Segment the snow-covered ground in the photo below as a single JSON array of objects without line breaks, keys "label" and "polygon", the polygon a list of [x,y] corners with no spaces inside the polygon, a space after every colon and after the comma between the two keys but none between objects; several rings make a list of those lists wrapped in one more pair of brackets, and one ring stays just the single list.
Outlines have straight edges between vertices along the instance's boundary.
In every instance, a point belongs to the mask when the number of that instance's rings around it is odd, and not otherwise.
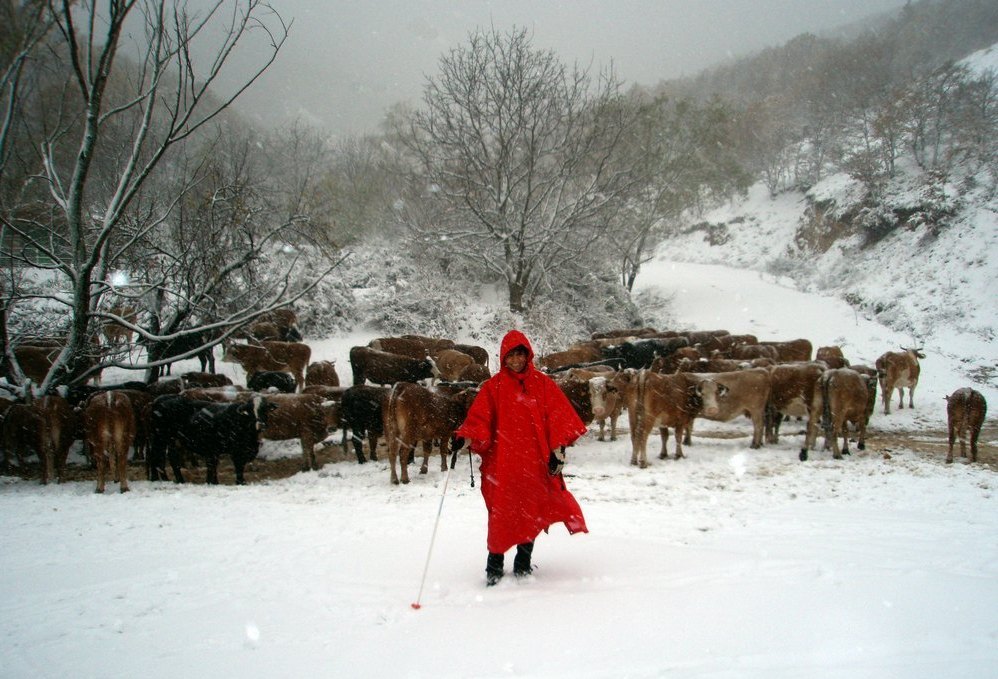
[{"label": "snow-covered ground", "polygon": [[[928,341],[914,408],[874,414],[869,449],[837,462],[819,450],[807,464],[796,460],[801,438],[793,426],[777,446],[748,450],[749,423],[700,423],[685,460],[653,461],[648,470],[629,467],[630,447],[626,434],[614,442],[598,442],[591,433],[569,451],[568,482],[586,513],[590,534],[570,536],[558,525],[537,540],[534,577],[484,588],[486,514],[477,487],[471,488],[466,455],[449,477],[436,466],[406,486],[390,486],[387,464],[329,463],[319,471],[242,487],[132,483],[132,493],[94,495],[92,482],[43,487],[8,476],[0,484],[0,676],[7,677],[385,677],[876,677],[990,677],[998,665],[998,484],[991,469],[959,460],[953,465],[893,445],[887,457],[875,434],[894,429],[936,430],[945,422],[943,395],[968,384],[961,376],[961,344],[950,337],[945,353]],[[845,304],[752,271],[658,260],[645,267],[639,284],[673,297],[675,316],[683,327],[755,333],[766,339],[808,337],[816,345],[841,343],[850,359],[867,363],[909,339],[861,317]],[[314,358],[337,359],[342,379],[349,383],[347,349],[370,338],[370,333],[311,342]],[[438,510],[441,518],[419,611],[413,610]],[[264,456],[291,455],[295,446],[265,443]],[[239,368],[223,363],[220,369],[241,381]],[[995,389],[980,388],[994,405]]]}]

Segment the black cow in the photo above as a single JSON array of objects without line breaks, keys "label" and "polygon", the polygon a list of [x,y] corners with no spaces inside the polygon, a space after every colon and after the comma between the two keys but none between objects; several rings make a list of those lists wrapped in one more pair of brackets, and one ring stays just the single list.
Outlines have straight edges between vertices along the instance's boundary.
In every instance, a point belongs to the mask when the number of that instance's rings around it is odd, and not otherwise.
[{"label": "black cow", "polygon": [[218,465],[221,454],[228,454],[232,459],[235,471],[235,484],[244,485],[244,476],[245,465],[258,456],[260,431],[266,426],[267,417],[277,406],[259,395],[247,401],[234,403],[212,403],[198,410],[180,430],[178,436],[188,450],[192,451],[204,459],[206,466],[206,484],[218,484]]},{"label": "black cow", "polygon": [[211,402],[194,400],[174,394],[164,394],[154,399],[150,409],[149,446],[146,458],[147,475],[150,481],[167,481],[166,464],[168,459],[173,472],[175,483],[183,483],[181,468],[181,449],[185,444],[178,437],[180,431],[200,409],[212,404]]},{"label": "black cow", "polygon": [[[209,342],[213,339],[210,332],[201,332],[181,336],[168,340],[157,342],[150,342],[146,340],[139,341],[146,346],[148,362],[154,362],[171,359],[180,360],[175,358],[195,350]],[[199,360],[202,372],[215,372],[213,346],[208,346],[194,354]],[[170,374],[172,361],[156,368],[150,369],[147,381],[154,382],[161,376]]]},{"label": "black cow", "polygon": [[384,434],[383,414],[387,405],[389,392],[389,388],[363,385],[356,385],[350,387],[343,392],[340,405],[340,423],[343,430],[342,448],[346,450],[347,430],[351,430],[351,438],[358,462],[363,464],[365,460],[363,449],[363,440],[366,436],[369,440],[369,456],[371,461],[377,461],[376,447],[378,437]]},{"label": "black cow", "polygon": [[605,359],[616,359],[622,361],[623,368],[644,369],[650,368],[655,358],[669,356],[679,348],[689,346],[689,340],[684,337],[675,337],[673,338],[651,338],[628,341],[602,348],[602,353]]},{"label": "black cow", "polygon": [[294,377],[289,373],[281,371],[258,371],[250,376],[247,382],[247,386],[250,390],[260,392],[268,391],[272,389],[280,393],[296,393],[296,383]]}]

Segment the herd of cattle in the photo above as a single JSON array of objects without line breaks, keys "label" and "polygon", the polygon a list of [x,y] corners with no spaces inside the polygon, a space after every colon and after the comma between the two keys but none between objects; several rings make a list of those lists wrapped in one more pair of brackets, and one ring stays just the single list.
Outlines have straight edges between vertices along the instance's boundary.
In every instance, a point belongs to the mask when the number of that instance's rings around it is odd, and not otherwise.
[{"label": "herd of cattle", "polygon": [[[302,339],[292,312],[284,312],[245,329],[241,342],[224,342],[222,362],[239,363],[248,380],[244,387],[215,372],[212,352],[202,357],[202,371],[169,379],[98,386],[77,386],[34,399],[0,397],[4,470],[9,470],[12,454],[23,471],[28,455],[38,455],[42,484],[54,477],[61,481],[70,447],[78,439],[97,472],[97,492],[103,492],[110,473],[126,492],[128,451],[145,463],[149,481],[168,480],[184,482],[183,470],[204,461],[207,483],[217,483],[220,455],[231,457],[237,485],[243,483],[245,466],[257,456],[261,440],[300,440],[304,469],[317,469],[315,447],[340,428],[344,452],[349,438],[358,463],[377,459],[378,439],[385,438],[392,483],[409,483],[408,467],[420,442],[424,451],[420,473],[426,473],[433,446],[438,446],[443,471],[449,455],[463,444],[453,438],[482,382],[490,377],[488,352],[482,347],[415,335],[379,338],[349,351],[353,385],[342,387],[333,361],[311,361],[311,349]],[[855,431],[859,449],[865,448],[866,426],[876,405],[879,383],[884,413],[889,414],[894,390],[903,409],[905,388],[911,408],[923,355],[916,347],[882,354],[874,366],[851,365],[838,346],[813,348],[807,339],[773,342],[727,332],[664,332],[642,328],[599,333],[564,350],[537,357],[536,364],[553,378],[584,422],[599,424],[599,440],[615,439],[618,417],[627,410],[632,448],[631,464],[646,468],[648,438],[657,428],[662,440],[660,458],[666,458],[669,429],[674,431],[675,458],[682,458],[697,418],[727,422],[745,414],[752,422],[751,448],[778,442],[781,422],[790,417],[807,418],[806,436],[798,458],[806,461],[820,430],[835,459],[848,452],[850,425]],[[982,394],[964,387],[948,397],[949,463],[958,437],[963,457],[969,440],[971,460],[977,461],[977,442],[987,409]]]}]

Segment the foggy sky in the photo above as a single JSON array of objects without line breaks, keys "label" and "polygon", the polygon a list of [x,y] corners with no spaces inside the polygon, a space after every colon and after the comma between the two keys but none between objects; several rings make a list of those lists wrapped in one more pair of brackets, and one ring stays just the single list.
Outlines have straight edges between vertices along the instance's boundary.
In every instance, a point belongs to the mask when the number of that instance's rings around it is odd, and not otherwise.
[{"label": "foggy sky", "polygon": [[904,0],[592,0],[272,0],[272,4],[285,20],[293,20],[289,38],[271,69],[237,101],[237,109],[247,118],[271,126],[296,117],[337,134],[357,134],[376,131],[388,107],[400,101],[418,102],[426,76],[436,74],[440,56],[465,41],[477,27],[493,27],[504,31],[514,26],[531,30],[535,48],[555,50],[566,63],[592,64],[594,68],[610,64],[627,84],[653,85],[661,80],[695,73],[706,67],[782,43],[803,32],[821,34],[881,12],[904,6]]}]

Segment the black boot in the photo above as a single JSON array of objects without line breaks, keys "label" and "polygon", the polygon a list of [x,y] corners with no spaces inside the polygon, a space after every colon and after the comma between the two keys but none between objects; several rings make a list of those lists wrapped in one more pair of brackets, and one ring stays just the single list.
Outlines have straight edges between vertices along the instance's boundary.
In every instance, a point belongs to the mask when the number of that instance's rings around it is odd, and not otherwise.
[{"label": "black boot", "polygon": [[532,571],[531,560],[532,551],[534,546],[534,542],[529,542],[518,545],[516,555],[514,559],[514,576],[521,577],[529,575]]},{"label": "black boot", "polygon": [[503,576],[504,555],[501,553],[493,553],[489,552],[487,560],[486,573],[486,578],[487,586],[495,586]]}]

